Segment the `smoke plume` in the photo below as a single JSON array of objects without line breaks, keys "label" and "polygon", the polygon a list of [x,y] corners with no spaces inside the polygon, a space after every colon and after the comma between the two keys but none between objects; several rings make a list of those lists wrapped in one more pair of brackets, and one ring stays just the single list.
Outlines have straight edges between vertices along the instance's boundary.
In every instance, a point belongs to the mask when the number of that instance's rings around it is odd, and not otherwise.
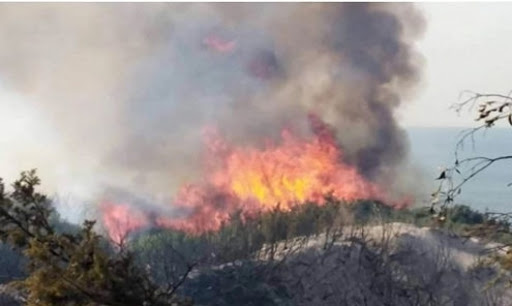
[{"label": "smoke plume", "polygon": [[41,164],[42,176],[54,178],[57,191],[70,187],[59,182],[84,182],[88,193],[98,197],[108,189],[127,190],[160,198],[170,198],[184,183],[200,179],[203,127],[213,126],[233,145],[260,147],[269,139],[277,139],[282,129],[289,128],[304,136],[312,135],[308,119],[312,113],[331,127],[347,163],[354,166],[369,180],[396,187],[393,178],[402,166],[408,152],[405,134],[394,119],[394,113],[413,92],[419,80],[420,59],[413,45],[423,30],[423,19],[417,10],[410,4],[316,3],[284,4],[258,3],[234,4],[92,4],[20,4],[0,4],[0,79],[4,88],[22,94],[30,106],[37,110],[49,125],[58,141],[45,163],[65,165],[59,176]]}]

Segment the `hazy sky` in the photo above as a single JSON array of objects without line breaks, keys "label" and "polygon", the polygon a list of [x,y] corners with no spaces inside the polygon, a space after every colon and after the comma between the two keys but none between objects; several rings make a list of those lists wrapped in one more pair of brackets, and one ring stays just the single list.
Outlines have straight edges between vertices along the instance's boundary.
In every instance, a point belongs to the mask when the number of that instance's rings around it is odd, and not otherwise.
[{"label": "hazy sky", "polygon": [[512,3],[425,3],[420,5],[424,10],[427,20],[427,31],[418,46],[425,59],[423,85],[417,97],[401,110],[399,119],[405,126],[455,126],[472,125],[474,116],[469,114],[459,117],[447,108],[450,104],[457,101],[460,90],[472,90],[478,92],[487,92],[508,93],[512,88],[512,21],[509,16],[512,11]]}]

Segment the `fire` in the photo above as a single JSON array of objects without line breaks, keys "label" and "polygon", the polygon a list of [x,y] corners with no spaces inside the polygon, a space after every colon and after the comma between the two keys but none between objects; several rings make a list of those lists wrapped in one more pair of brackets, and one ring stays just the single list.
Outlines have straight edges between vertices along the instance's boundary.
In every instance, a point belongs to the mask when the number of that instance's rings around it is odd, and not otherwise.
[{"label": "fire", "polygon": [[102,220],[104,225],[111,240],[118,244],[122,243],[131,232],[139,229],[149,224],[149,220],[147,216],[141,212],[134,209],[127,205],[116,204],[108,202],[104,202],[100,207],[102,214]]},{"label": "fire", "polygon": [[363,197],[374,194],[373,186],[365,182],[354,168],[338,162],[342,155],[334,144],[317,137],[309,141],[303,141],[285,130],[282,134],[282,144],[270,146],[263,150],[244,148],[234,148],[229,155],[224,166],[212,175],[211,180],[216,187],[231,191],[242,201],[255,200],[262,206],[262,210],[269,210],[279,203],[281,208],[287,210],[297,203],[308,201],[322,202],[325,194],[332,192],[334,196],[349,200]]},{"label": "fire", "polygon": [[236,45],[235,41],[226,40],[218,36],[212,34],[206,37],[202,41],[204,45],[213,50],[220,53],[229,53],[233,51],[235,49]]},{"label": "fire", "polygon": [[[240,210],[246,215],[268,211],[277,208],[287,211],[296,205],[310,201],[322,205],[326,194],[330,194],[339,199],[350,201],[361,199],[386,199],[384,192],[375,184],[366,180],[355,167],[343,162],[343,153],[337,145],[332,132],[318,117],[311,115],[310,121],[314,136],[300,137],[286,129],[282,131],[280,142],[267,142],[264,148],[232,146],[214,129],[205,130],[205,175],[203,181],[183,186],[176,196],[173,205],[185,212],[185,217],[178,218],[156,217],[155,224],[162,227],[178,229],[193,233],[217,230],[236,210]],[[145,216],[117,208],[110,213],[108,218],[104,220],[110,235],[119,236],[122,232],[110,230],[109,226],[118,216],[122,218],[130,216],[135,217],[125,229],[129,230],[149,224],[149,218]]]},{"label": "fire", "polygon": [[223,221],[228,221],[230,213],[238,209],[251,213],[264,212],[276,208],[287,211],[294,206],[308,201],[323,204],[325,195],[330,194],[337,198],[349,201],[372,198],[385,198],[377,186],[369,182],[359,174],[355,167],[342,162],[343,156],[330,130],[316,116],[310,115],[310,122],[315,135],[309,139],[297,136],[287,129],[282,131],[280,144],[268,143],[263,149],[247,147],[232,147],[214,130],[208,130],[205,137],[208,148],[206,156],[206,162],[208,173],[203,184],[186,186],[176,198],[175,204],[191,211],[190,215],[184,219],[167,222],[169,226],[195,232],[218,229]]}]

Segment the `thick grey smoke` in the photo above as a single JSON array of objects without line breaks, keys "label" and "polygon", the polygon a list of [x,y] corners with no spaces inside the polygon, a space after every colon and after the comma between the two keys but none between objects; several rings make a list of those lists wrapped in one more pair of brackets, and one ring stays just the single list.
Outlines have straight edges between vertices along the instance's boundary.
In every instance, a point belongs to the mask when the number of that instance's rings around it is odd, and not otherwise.
[{"label": "thick grey smoke", "polygon": [[419,79],[419,58],[412,46],[423,30],[423,18],[410,4],[269,4],[95,4],[60,4],[0,4],[0,79],[5,87],[24,94],[52,125],[61,144],[51,157],[70,166],[69,179],[80,180],[80,172],[94,177],[95,185],[132,188],[157,195],[170,196],[182,182],[197,180],[202,127],[216,125],[230,141],[241,144],[260,145],[266,138],[278,136],[282,127],[289,126],[308,134],[307,114],[312,112],[332,126],[348,162],[355,164],[366,176],[374,180],[389,181],[406,157],[407,146],[404,134],[394,118],[394,112],[413,91]]}]

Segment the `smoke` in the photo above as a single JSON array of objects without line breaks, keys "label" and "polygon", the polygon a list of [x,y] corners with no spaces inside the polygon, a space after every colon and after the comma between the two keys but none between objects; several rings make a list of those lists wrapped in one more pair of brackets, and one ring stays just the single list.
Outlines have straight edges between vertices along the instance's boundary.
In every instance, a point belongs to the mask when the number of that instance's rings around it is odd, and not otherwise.
[{"label": "smoke", "polygon": [[202,129],[214,125],[233,144],[261,146],[267,138],[278,138],[281,128],[291,128],[305,135],[310,133],[307,116],[312,112],[332,127],[347,162],[356,166],[369,180],[385,182],[397,189],[392,179],[402,166],[408,151],[405,134],[394,118],[394,111],[413,94],[419,79],[420,58],[414,49],[414,43],[424,29],[423,17],[409,4],[316,3],[286,4],[257,3],[245,4],[93,4],[21,4],[0,4],[0,78],[5,88],[23,94],[32,108],[39,111],[59,141],[46,163],[64,165],[65,170],[54,176],[56,188],[63,192],[70,188],[70,182],[86,182],[87,192],[99,195],[108,187],[149,194],[159,198],[169,198],[183,183],[198,179],[201,167]]}]

